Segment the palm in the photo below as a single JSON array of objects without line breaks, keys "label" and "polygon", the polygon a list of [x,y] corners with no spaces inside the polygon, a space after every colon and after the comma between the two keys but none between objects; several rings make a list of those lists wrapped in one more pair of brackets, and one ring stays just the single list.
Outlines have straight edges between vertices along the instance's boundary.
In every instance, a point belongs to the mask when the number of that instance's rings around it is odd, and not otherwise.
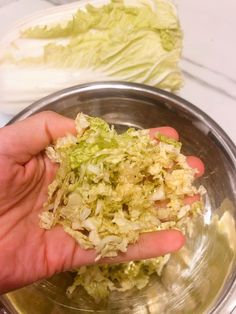
[{"label": "palm", "polygon": [[[55,176],[56,168],[42,152],[47,145],[67,132],[74,132],[74,124],[72,120],[63,117],[52,113],[43,113],[19,123],[17,127],[13,125],[0,131],[0,167],[1,171],[0,182],[0,263],[0,282],[4,282],[4,287],[0,287],[0,293],[31,283],[39,279],[48,277],[57,272],[68,270],[77,266],[94,262],[96,253],[92,250],[83,250],[76,244],[75,240],[65,233],[59,226],[47,231],[39,227],[39,215],[43,209],[43,205],[47,198],[47,188]],[[115,262],[135,259],[148,258],[164,254],[179,249],[183,244],[183,236],[176,230],[141,235],[139,243],[130,247],[127,253],[117,257]],[[36,136],[29,133],[33,127],[35,130]],[[201,163],[195,166],[199,168]]]},{"label": "palm", "polygon": [[[1,189],[0,195],[1,209],[1,225],[4,227],[0,234],[3,241],[1,248],[1,252],[7,253],[8,266],[4,270],[6,278],[11,276],[12,272],[21,276],[20,284],[31,282],[43,277],[49,276],[55,272],[63,269],[64,267],[62,258],[53,263],[49,262],[52,258],[52,249],[57,247],[58,237],[48,237],[46,231],[38,227],[39,221],[38,216],[47,197],[47,186],[52,181],[55,170],[54,166],[48,161],[46,157],[41,154],[31,159],[25,166],[18,165],[14,165],[14,176],[11,170],[12,163],[3,156],[1,157],[2,169],[6,170],[1,178],[5,183],[6,189]],[[56,243],[51,242],[50,238]],[[9,199],[12,200],[9,204]]]}]

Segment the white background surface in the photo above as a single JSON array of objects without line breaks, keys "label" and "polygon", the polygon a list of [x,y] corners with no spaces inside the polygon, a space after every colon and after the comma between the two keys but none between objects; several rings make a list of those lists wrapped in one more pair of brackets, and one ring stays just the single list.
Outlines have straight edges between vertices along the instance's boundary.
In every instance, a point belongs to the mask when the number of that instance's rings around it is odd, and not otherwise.
[{"label": "white background surface", "polygon": [[[230,0],[221,1],[207,0],[208,1],[200,0],[196,1],[190,0],[176,0],[179,12],[181,24],[184,32],[184,46],[183,59],[181,63],[185,78],[185,87],[181,90],[180,95],[190,101],[208,114],[225,130],[235,143],[236,143],[236,47],[235,35],[236,27],[236,20],[235,16],[236,8],[236,0]],[[0,38],[15,24],[17,20],[38,10],[48,8],[54,5],[50,1],[36,0],[0,0]],[[11,118],[0,113],[0,126],[2,126]],[[1,110],[1,96],[0,98],[0,112]]]}]

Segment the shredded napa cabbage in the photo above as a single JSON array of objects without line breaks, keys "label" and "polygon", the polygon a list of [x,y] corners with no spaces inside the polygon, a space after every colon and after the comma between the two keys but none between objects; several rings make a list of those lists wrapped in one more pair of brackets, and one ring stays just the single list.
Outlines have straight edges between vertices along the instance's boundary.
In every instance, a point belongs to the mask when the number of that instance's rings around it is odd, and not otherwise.
[{"label": "shredded napa cabbage", "polygon": [[165,255],[165,256],[148,260],[140,261],[134,261],[127,263],[118,264],[110,265],[93,265],[81,267],[78,271],[74,280],[74,283],[67,290],[68,295],[72,294],[78,286],[83,286],[87,293],[91,296],[98,302],[103,299],[106,299],[112,291],[118,291],[123,292],[134,288],[141,289],[145,287],[148,283],[151,275],[155,274],[160,276],[163,268],[169,260],[170,254]]},{"label": "shredded napa cabbage", "polygon": [[[203,208],[201,200],[189,206],[184,203],[184,197],[204,193],[204,187],[197,188],[193,185],[194,177],[196,171],[188,166],[185,156],[181,152],[181,143],[157,133],[156,140],[151,140],[147,130],[128,129],[125,133],[119,134],[102,119],[79,114],[76,119],[77,136],[71,135],[58,140],[54,145],[47,148],[47,154],[51,160],[60,164],[55,179],[50,185],[48,191],[48,199],[45,210],[41,215],[41,227],[49,229],[58,224],[62,226],[66,232],[74,238],[83,249],[95,249],[97,253],[96,261],[103,257],[114,257],[120,252],[126,252],[129,244],[135,243],[141,233],[172,228],[177,228],[184,232],[193,218],[201,214]],[[98,300],[108,295],[110,291],[116,290],[123,291],[135,287],[140,289],[146,285],[151,274],[156,273],[160,275],[163,267],[168,261],[168,256],[144,261],[117,265],[89,266],[79,269],[73,286],[68,289],[68,293],[72,293],[76,286],[82,285],[91,296]]]}]

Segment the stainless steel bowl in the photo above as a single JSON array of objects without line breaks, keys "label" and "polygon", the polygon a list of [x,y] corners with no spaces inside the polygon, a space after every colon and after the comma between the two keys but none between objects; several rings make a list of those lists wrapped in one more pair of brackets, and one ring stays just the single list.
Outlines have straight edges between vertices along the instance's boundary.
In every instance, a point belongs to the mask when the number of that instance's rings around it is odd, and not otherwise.
[{"label": "stainless steel bowl", "polygon": [[153,278],[149,286],[139,291],[113,295],[107,304],[97,305],[81,290],[74,299],[68,299],[65,295],[65,288],[70,279],[69,274],[63,274],[46,281],[35,284],[4,296],[3,301],[13,311],[25,313],[85,313],[89,312],[102,313],[209,313],[232,313],[236,305],[236,279],[235,256],[236,237],[235,233],[236,203],[236,147],[224,132],[213,120],[200,110],[188,102],[172,94],[153,88],[141,85],[117,82],[108,82],[82,85],[63,90],[38,101],[17,115],[10,123],[23,119],[37,112],[45,110],[52,110],[69,117],[75,118],[76,114],[81,111],[87,114],[102,117],[121,131],[128,127],[145,128],[168,125],[177,129],[180,134],[184,153],[199,156],[204,162],[206,166],[205,176],[199,180],[207,189],[206,210],[203,220],[199,221],[193,233],[193,237],[188,239],[185,248],[178,253],[173,255],[161,278]]}]

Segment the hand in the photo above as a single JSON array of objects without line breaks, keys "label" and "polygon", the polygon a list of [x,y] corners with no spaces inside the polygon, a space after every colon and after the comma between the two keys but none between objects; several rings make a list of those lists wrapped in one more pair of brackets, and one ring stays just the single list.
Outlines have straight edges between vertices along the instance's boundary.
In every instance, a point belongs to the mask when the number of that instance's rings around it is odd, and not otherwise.
[{"label": "hand", "polygon": [[[74,121],[52,112],[43,112],[15,124],[0,129],[0,167],[1,171],[0,182],[0,288],[0,294],[24,286],[40,279],[49,277],[58,272],[66,271],[78,266],[93,263],[96,255],[93,250],[84,250],[79,247],[75,240],[65,233],[61,227],[57,226],[51,230],[44,230],[39,227],[39,215],[47,198],[47,187],[53,180],[57,167],[44,155],[44,150],[47,146],[58,138],[64,136],[68,133],[75,133]],[[155,257],[180,249],[184,243],[184,236],[176,229],[143,234],[138,242],[130,247],[126,254],[120,255],[112,261],[116,262]],[[152,138],[158,129],[162,134],[178,139],[178,134],[174,129],[165,127],[149,130]],[[203,175],[204,167],[201,161],[195,157],[188,157],[189,165],[198,169],[198,175]],[[186,202],[194,202],[198,196],[186,200]]]}]

